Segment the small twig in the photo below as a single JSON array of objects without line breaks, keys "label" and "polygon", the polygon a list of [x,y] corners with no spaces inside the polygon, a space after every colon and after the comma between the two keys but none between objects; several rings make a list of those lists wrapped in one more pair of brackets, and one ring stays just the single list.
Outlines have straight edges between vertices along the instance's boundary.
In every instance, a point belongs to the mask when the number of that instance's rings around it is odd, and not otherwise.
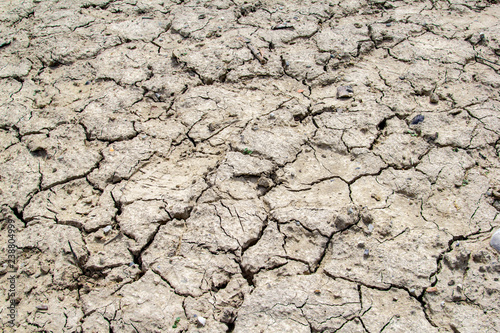
[{"label": "small twig", "polygon": [[263,65],[268,61],[261,55],[259,51],[258,51],[249,43],[247,43],[247,46],[256,59]]},{"label": "small twig", "polygon": [[490,60],[477,56],[476,55],[476,59],[478,59],[484,61],[500,66],[500,64],[496,62]]},{"label": "small twig", "polygon": [[78,259],[78,257],[73,249],[71,244],[69,240],[68,239],[68,244],[71,252],[75,261],[75,265],[79,267],[80,268],[81,268],[80,263]]},{"label": "small twig", "polygon": [[122,232],[119,232],[115,237],[111,239],[104,243],[104,245],[106,245],[117,239],[118,239],[122,236]]},{"label": "small twig", "polygon": [[481,63],[491,68],[496,72],[498,73],[500,72],[500,68],[496,68],[492,65],[500,66],[500,64],[496,62],[490,60],[477,56],[475,58],[477,62]]},{"label": "small twig", "polygon": [[289,24],[289,22],[285,22],[276,25],[270,28],[273,30],[285,29],[289,29],[293,30],[295,29],[294,26]]},{"label": "small twig", "polygon": [[267,60],[263,57],[261,53],[254,48],[250,43],[250,40],[246,38],[240,37],[238,39],[245,43],[250,51],[251,51],[252,54],[263,66],[266,62],[267,64]]}]

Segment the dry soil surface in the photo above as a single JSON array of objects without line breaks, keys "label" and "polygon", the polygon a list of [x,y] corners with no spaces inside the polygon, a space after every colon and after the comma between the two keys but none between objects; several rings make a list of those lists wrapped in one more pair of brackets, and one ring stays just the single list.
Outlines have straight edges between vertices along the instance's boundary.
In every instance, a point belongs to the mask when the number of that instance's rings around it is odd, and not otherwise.
[{"label": "dry soil surface", "polygon": [[[15,332],[500,332],[500,255],[489,245],[492,233],[500,226],[500,4],[493,0],[405,1],[363,0],[329,1],[15,0],[0,2],[0,201],[1,205],[0,325],[7,327],[11,298],[17,309]],[[17,259],[13,269],[8,259],[9,230],[14,230]],[[11,277],[15,280],[15,297],[8,298]]]}]

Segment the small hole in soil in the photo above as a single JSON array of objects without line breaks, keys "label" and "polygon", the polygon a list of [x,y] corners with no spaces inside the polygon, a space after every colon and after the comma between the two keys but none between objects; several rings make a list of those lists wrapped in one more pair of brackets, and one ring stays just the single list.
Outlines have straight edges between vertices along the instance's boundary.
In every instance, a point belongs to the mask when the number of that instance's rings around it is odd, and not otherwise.
[{"label": "small hole in soil", "polygon": [[383,130],[387,125],[386,119],[384,119],[377,125],[377,129],[379,130]]},{"label": "small hole in soil", "polygon": [[47,157],[47,151],[44,149],[38,149],[31,152],[31,154],[35,157],[40,157],[44,158]]}]

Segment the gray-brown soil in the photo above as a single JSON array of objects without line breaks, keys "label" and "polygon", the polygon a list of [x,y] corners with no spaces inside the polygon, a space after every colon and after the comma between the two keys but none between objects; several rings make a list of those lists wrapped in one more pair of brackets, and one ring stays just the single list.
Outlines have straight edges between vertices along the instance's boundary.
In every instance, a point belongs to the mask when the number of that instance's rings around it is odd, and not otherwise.
[{"label": "gray-brown soil", "polygon": [[[495,0],[403,1],[367,0],[328,1],[182,0],[0,0],[0,187],[1,221],[0,246],[0,326],[18,332],[500,332],[500,255],[488,243],[500,223],[500,5]],[[9,279],[15,277],[16,326],[8,328]],[[14,227],[17,263],[9,269],[8,246],[10,225]]]}]

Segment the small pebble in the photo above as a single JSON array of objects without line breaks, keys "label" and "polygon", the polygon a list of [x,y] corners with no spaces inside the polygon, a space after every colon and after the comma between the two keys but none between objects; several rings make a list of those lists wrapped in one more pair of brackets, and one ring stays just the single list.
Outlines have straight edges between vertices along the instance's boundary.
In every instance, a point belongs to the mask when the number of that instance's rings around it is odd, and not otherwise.
[{"label": "small pebble", "polygon": [[476,45],[484,41],[485,37],[484,33],[481,33],[477,34],[477,33],[473,35],[468,39],[471,44]]},{"label": "small pebble", "polygon": [[265,188],[269,188],[273,186],[274,185],[273,181],[269,178],[265,177],[260,177],[257,183],[258,186],[261,186]]},{"label": "small pebble", "polygon": [[436,93],[432,93],[430,96],[430,103],[437,104],[439,102],[439,98],[437,94]]},{"label": "small pebble", "polygon": [[438,289],[436,288],[438,287],[428,287],[426,290],[427,293],[436,293]]},{"label": "small pebble", "polygon": [[412,120],[410,124],[413,125],[419,124],[419,123],[423,122],[425,117],[422,115],[419,115],[415,116]]},{"label": "small pebble", "polygon": [[205,326],[206,324],[206,319],[204,317],[198,316],[197,315],[197,319],[198,323],[202,326]]},{"label": "small pebble", "polygon": [[341,86],[337,88],[337,98],[340,99],[344,99],[351,98],[353,95],[353,88],[350,86]]},{"label": "small pebble", "polygon": [[373,224],[369,224],[368,227],[369,232],[371,233],[372,232],[374,228]]},{"label": "small pebble", "polygon": [[500,252],[500,229],[498,229],[492,236],[490,242],[490,246],[494,248],[496,251]]},{"label": "small pebble", "polygon": [[292,29],[292,30],[294,29],[293,25],[291,25],[287,22],[283,22],[285,23],[281,23],[276,25],[270,28],[273,30],[286,29]]},{"label": "small pebble", "polygon": [[86,81],[85,84],[85,85],[89,85],[91,82],[90,81]]},{"label": "small pebble", "polygon": [[40,305],[36,306],[36,309],[39,310],[43,311],[48,310],[48,306],[46,305]]},{"label": "small pebble", "polygon": [[107,234],[112,230],[112,226],[109,225],[107,226],[104,228],[103,227],[103,231],[106,235]]},{"label": "small pebble", "polygon": [[276,118],[275,114],[271,112],[269,115],[270,120],[271,119],[275,119]]},{"label": "small pebble", "polygon": [[364,252],[364,256],[367,257],[369,256],[369,249],[365,249]]}]

